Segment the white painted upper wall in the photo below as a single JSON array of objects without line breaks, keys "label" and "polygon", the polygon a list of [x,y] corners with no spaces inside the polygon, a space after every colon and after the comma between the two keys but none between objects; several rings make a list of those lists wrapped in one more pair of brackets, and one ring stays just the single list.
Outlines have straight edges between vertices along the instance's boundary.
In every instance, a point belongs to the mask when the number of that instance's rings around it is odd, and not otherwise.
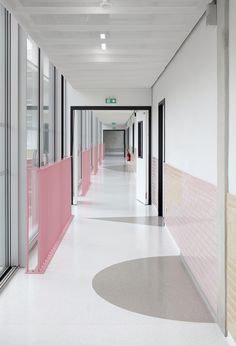
[{"label": "white painted upper wall", "polygon": [[166,102],[166,163],[194,176],[214,184],[217,182],[217,44],[216,27],[207,27],[206,22],[204,17],[187,40],[184,45],[153,88],[153,156],[157,157],[157,106],[160,101],[165,98]]},{"label": "white painted upper wall", "polygon": [[230,82],[229,89],[229,192],[236,195],[236,0],[230,0],[230,21],[229,36],[230,34],[229,43],[229,84]]},{"label": "white painted upper wall", "polygon": [[117,103],[113,106],[151,106],[151,89],[91,89],[77,90],[73,89],[71,85],[67,82],[66,93],[66,151],[67,155],[70,155],[70,110],[71,106],[110,106],[105,103],[105,99],[111,97],[117,99]]},{"label": "white painted upper wall", "polygon": [[[78,96],[77,101],[75,98],[73,102],[78,102],[73,105],[83,106],[109,106],[105,102],[105,98],[116,98],[118,103],[113,106],[151,106],[151,89],[82,89],[77,91],[76,90]],[[125,83],[124,86],[125,88]]]}]

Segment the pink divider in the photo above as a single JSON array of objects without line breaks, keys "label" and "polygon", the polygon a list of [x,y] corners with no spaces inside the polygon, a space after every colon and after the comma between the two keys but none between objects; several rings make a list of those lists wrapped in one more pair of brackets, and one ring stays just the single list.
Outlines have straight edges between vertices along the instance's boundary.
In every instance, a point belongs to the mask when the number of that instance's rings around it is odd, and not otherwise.
[{"label": "pink divider", "polygon": [[102,144],[104,143],[100,144],[100,149],[99,147],[100,152],[100,156],[99,163],[101,166],[103,159],[104,161],[104,144]]},{"label": "pink divider", "polygon": [[51,165],[38,169],[38,196],[39,218],[38,250],[38,267],[32,272],[38,274],[44,273],[59,245],[73,217],[71,213],[71,158],[67,158],[63,160]]},{"label": "pink divider", "polygon": [[94,164],[93,162],[94,166],[94,175],[96,175],[98,171],[98,162],[99,146],[97,145],[95,146],[94,147]]},{"label": "pink divider", "polygon": [[91,181],[90,176],[91,178],[91,149],[87,150],[82,152],[82,196],[85,196],[87,193],[89,189]]}]

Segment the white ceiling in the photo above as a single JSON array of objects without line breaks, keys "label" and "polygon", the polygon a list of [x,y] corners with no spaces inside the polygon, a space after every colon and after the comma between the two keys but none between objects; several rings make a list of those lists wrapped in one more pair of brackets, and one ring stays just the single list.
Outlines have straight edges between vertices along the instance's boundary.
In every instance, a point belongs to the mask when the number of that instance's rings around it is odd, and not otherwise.
[{"label": "white ceiling", "polygon": [[133,111],[118,111],[120,110],[110,111],[106,110],[104,111],[93,111],[93,113],[103,124],[108,125],[112,125],[112,123],[115,123],[117,125],[125,125],[133,113]]},{"label": "white ceiling", "polygon": [[[111,9],[105,10],[100,7],[101,0],[2,0],[5,5],[13,11],[17,18],[41,47],[45,49],[54,64],[62,71],[74,88],[150,88],[206,9],[206,5],[210,0],[111,0],[113,5]],[[107,50],[102,52],[101,47],[100,33],[106,33]]]}]

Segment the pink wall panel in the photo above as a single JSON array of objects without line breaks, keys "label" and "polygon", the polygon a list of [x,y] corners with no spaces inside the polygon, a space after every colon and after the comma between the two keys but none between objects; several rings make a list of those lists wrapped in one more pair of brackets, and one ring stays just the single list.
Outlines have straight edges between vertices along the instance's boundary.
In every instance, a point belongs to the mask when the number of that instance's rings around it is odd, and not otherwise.
[{"label": "pink wall panel", "polygon": [[60,243],[65,232],[72,219],[71,210],[71,159],[67,158],[54,164],[38,169],[38,207],[39,221],[38,244],[38,265],[34,273],[43,273],[46,269],[51,259]]},{"label": "pink wall panel", "polygon": [[98,159],[99,149],[99,145],[95,145],[97,146],[94,146],[94,151],[93,149],[94,155],[94,174],[96,175],[98,171]]},{"label": "pink wall panel", "polygon": [[82,196],[85,196],[87,193],[89,189],[91,182],[91,149],[87,150],[82,152]]},{"label": "pink wall panel", "polygon": [[168,228],[179,246],[181,253],[185,261],[206,297],[214,312],[216,311],[217,297],[217,260],[216,256],[217,252],[216,212],[216,187],[208,183],[167,165],[165,167],[165,177],[166,209],[166,223]]},{"label": "pink wall panel", "polygon": [[101,156],[100,154],[101,162],[101,164],[104,159],[104,150],[105,148],[103,142],[101,145],[100,143]]}]

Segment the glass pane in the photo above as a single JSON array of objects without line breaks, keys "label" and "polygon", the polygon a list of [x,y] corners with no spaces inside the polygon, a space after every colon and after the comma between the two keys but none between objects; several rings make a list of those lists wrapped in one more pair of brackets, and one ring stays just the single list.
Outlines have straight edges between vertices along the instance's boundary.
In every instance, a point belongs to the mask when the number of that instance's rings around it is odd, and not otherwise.
[{"label": "glass pane", "polygon": [[6,132],[5,115],[5,57],[5,28],[4,9],[0,4],[0,273],[8,265],[7,252],[8,247],[6,243],[7,238],[6,237],[6,178],[6,151],[5,136]]},{"label": "glass pane", "polygon": [[78,144],[79,166],[79,183],[82,179],[82,113],[83,112],[79,111],[77,117],[78,115]]},{"label": "glass pane", "polygon": [[53,66],[49,61],[48,57],[44,56],[43,61],[43,103],[42,126],[42,151],[41,164],[46,165],[54,161],[54,70]]},{"label": "glass pane", "polygon": [[138,156],[139,158],[143,158],[143,121],[139,122],[138,123]]},{"label": "glass pane", "polygon": [[27,43],[27,189],[28,211],[29,242],[36,236],[38,232],[37,201],[37,169],[39,165],[39,139],[38,135],[39,129],[39,53],[37,45],[28,36]]}]

